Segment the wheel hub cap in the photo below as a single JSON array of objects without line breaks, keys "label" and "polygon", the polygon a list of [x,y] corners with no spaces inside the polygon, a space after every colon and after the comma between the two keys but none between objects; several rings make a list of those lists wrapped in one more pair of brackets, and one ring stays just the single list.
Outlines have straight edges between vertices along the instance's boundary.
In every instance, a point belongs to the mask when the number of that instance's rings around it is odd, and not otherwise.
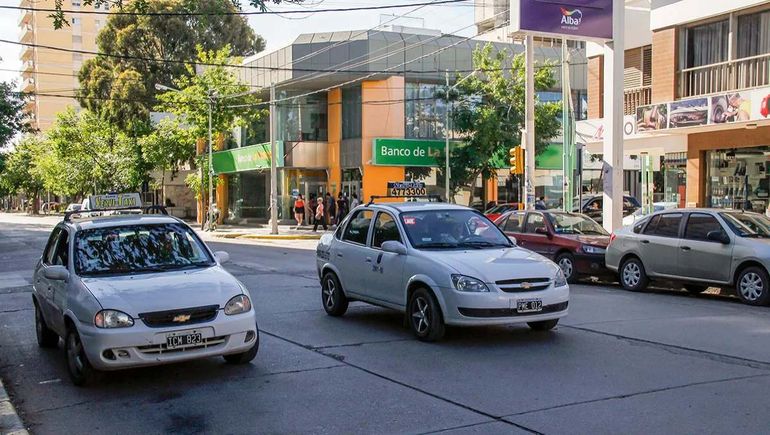
[{"label": "wheel hub cap", "polygon": [[757,300],[762,294],[764,290],[764,285],[761,278],[758,274],[752,272],[746,274],[742,277],[739,285],[739,289],[743,297],[748,300],[753,301]]},{"label": "wheel hub cap", "polygon": [[568,278],[572,275],[573,266],[571,261],[567,258],[562,258],[559,262],[558,264],[562,270],[565,276]]},{"label": "wheel hub cap", "polygon": [[637,285],[639,283],[641,275],[641,271],[637,265],[632,262],[624,267],[623,272],[623,280],[625,284],[632,287]]},{"label": "wheel hub cap", "polygon": [[416,301],[412,315],[413,319],[413,322],[418,333],[422,334],[428,329],[429,325],[429,309],[427,301],[424,298],[420,297],[416,299]]},{"label": "wheel hub cap", "polygon": [[333,280],[329,279],[326,284],[326,288],[324,290],[324,300],[326,307],[331,308],[334,306],[335,288],[336,287]]}]

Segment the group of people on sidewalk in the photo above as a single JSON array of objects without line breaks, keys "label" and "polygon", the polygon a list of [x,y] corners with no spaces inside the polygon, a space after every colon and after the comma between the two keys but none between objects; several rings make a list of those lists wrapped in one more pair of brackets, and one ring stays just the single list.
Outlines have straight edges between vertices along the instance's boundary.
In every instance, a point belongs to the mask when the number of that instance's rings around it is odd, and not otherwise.
[{"label": "group of people on sidewalk", "polygon": [[357,194],[353,193],[350,199],[342,192],[340,191],[336,200],[328,191],[325,196],[321,196],[310,200],[306,207],[304,196],[299,194],[295,200],[294,205],[295,218],[298,227],[303,225],[307,206],[310,212],[310,219],[314,225],[313,232],[317,231],[319,224],[325,231],[329,227],[340,223],[349,212],[360,204]]}]

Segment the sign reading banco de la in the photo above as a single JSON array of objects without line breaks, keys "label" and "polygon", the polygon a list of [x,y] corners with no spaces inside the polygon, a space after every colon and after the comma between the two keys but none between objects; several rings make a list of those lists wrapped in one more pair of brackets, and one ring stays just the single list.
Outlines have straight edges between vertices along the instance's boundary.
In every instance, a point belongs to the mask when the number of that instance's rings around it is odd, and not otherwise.
[{"label": "sign reading banco de la", "polygon": [[444,158],[445,141],[441,140],[429,140],[386,138],[378,138],[373,140],[372,164],[376,165],[395,166],[411,166],[434,167],[439,166],[439,161]]}]

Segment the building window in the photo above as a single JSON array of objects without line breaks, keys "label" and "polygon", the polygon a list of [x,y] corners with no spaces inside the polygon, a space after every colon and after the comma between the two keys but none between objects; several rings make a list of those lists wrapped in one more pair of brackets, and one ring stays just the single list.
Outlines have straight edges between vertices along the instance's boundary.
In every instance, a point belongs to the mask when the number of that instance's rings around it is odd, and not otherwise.
[{"label": "building window", "polygon": [[770,53],[770,11],[763,11],[763,12],[739,16],[737,30],[737,54],[738,58],[750,57]]},{"label": "building window", "polygon": [[427,83],[406,82],[405,101],[405,134],[406,138],[420,139],[441,139],[445,137],[445,123],[447,110],[447,106],[445,102],[435,97],[437,90],[441,89],[443,85]]},{"label": "building window", "polygon": [[72,0],[71,3],[73,7],[80,7],[81,5],[81,1],[77,0]]},{"label": "building window", "polygon": [[685,60],[684,58],[684,64],[685,68],[692,68],[728,61],[729,30],[729,18],[724,20],[691,27],[685,29],[685,35],[683,39]]},{"label": "building window", "polygon": [[[291,141],[328,141],[328,122],[327,115],[328,109],[326,92],[299,97],[278,103],[277,136],[278,140]],[[291,92],[283,91],[277,98],[291,98]]]},{"label": "building window", "polygon": [[360,86],[353,88],[344,88],[342,91],[342,138],[347,139],[360,138],[362,135],[362,95]]},{"label": "building window", "polygon": [[81,23],[81,18],[76,17],[72,17],[71,20],[71,24],[74,25],[80,25]]}]

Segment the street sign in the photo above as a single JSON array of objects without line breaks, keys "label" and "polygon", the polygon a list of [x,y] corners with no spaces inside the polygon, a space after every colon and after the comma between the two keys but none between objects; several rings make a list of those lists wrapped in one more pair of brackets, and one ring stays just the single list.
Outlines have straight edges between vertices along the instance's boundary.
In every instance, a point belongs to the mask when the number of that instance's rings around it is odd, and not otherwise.
[{"label": "street sign", "polygon": [[424,182],[406,181],[402,181],[398,182],[388,182],[387,184],[388,196],[399,197],[426,196],[427,192],[426,186]]}]

